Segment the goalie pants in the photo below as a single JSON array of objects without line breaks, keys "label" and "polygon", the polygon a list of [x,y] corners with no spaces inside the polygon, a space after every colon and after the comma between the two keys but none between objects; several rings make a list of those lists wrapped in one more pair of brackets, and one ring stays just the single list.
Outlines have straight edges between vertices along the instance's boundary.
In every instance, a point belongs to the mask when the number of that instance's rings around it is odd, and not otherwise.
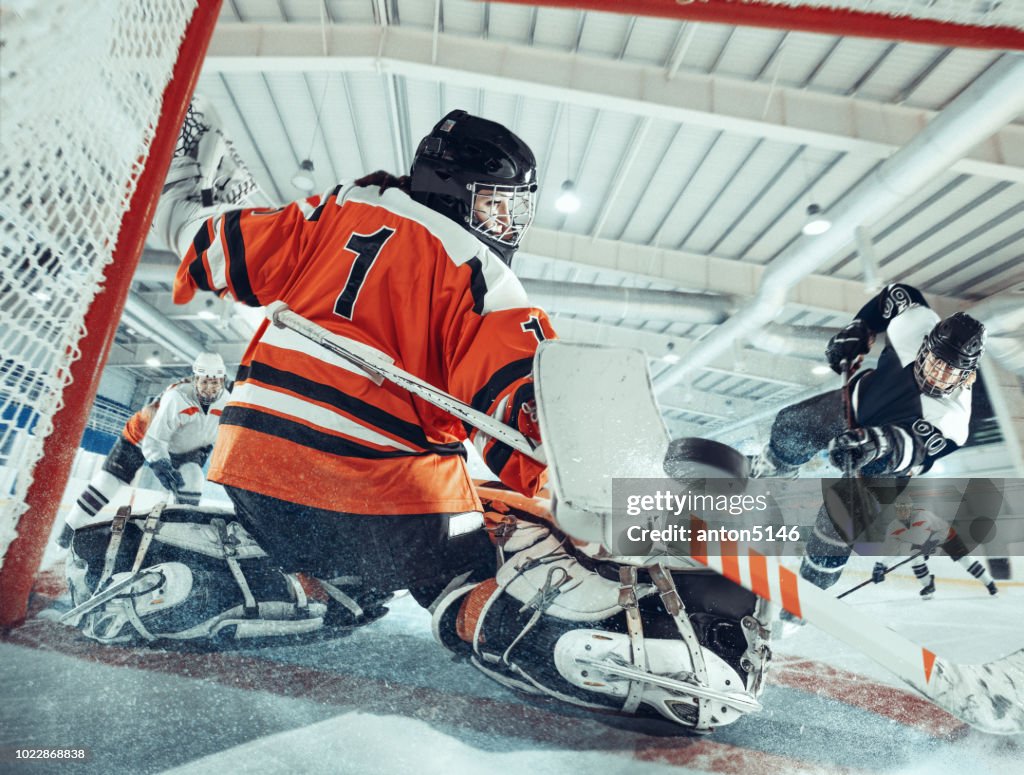
[{"label": "goalie pants", "polygon": [[[487,578],[495,573],[495,551],[478,515],[434,514],[390,516],[356,514],[323,510],[289,502],[230,486],[224,487],[235,506],[237,519],[279,566],[287,573],[301,572],[329,582],[341,588],[362,607],[371,608],[397,590],[408,589],[417,602],[427,607],[456,576],[469,572],[469,579]],[[462,530],[467,521],[477,525],[466,533]]]}]

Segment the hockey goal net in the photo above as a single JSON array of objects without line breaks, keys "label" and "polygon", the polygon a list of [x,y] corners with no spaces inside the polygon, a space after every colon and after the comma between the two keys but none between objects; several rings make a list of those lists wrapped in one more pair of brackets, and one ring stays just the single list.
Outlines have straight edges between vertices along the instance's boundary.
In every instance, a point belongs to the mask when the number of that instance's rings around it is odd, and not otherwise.
[{"label": "hockey goal net", "polygon": [[73,451],[77,447],[144,240],[183,115],[219,10],[220,0],[4,0],[0,7],[0,386],[0,628],[20,620],[66,481]]}]

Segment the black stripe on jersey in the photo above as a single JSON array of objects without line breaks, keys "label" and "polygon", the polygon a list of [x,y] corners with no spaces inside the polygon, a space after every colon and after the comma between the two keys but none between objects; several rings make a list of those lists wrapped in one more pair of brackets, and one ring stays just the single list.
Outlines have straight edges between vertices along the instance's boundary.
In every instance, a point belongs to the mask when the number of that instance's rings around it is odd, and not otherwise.
[{"label": "black stripe on jersey", "polygon": [[514,452],[513,448],[503,443],[495,441],[491,446],[484,456],[484,460],[488,468],[493,472],[500,475],[500,473],[508,462]]},{"label": "black stripe on jersey", "polygon": [[[335,407],[372,426],[380,429],[416,446],[436,451],[450,445],[432,445],[420,426],[400,419],[374,406],[348,395],[339,389],[281,370],[255,360],[249,366],[244,377],[239,373],[240,379],[251,379],[266,385],[281,388],[306,398]],[[452,454],[447,450],[438,454]]]},{"label": "black stripe on jersey", "polygon": [[209,283],[203,262],[203,255],[211,245],[210,227],[205,223],[197,232],[192,244],[197,257],[188,265],[188,273],[198,289],[206,291],[214,290]]},{"label": "black stripe on jersey", "polygon": [[479,258],[474,258],[465,263],[471,268],[470,290],[474,301],[473,312],[480,315],[483,314],[485,298],[487,291],[487,287],[482,268],[482,263]]},{"label": "black stripe on jersey", "polygon": [[240,222],[242,211],[236,210],[228,213],[224,216],[224,225],[225,245],[229,263],[229,276],[236,300],[250,306],[261,306],[252,289],[248,276],[244,240],[242,235]]},{"label": "black stripe on jersey", "polygon": [[321,202],[320,204],[308,218],[307,220],[313,222],[318,221],[328,200],[332,197],[337,197],[341,190],[341,186],[339,185],[332,189],[329,193]]},{"label": "black stripe on jersey", "polygon": [[533,362],[532,357],[518,360],[508,363],[492,375],[488,381],[472,398],[471,405],[479,411],[487,413],[499,395],[503,392],[512,384],[518,380],[531,374]]},{"label": "black stripe on jersey", "polygon": [[313,429],[298,422],[282,418],[250,408],[228,405],[221,418],[221,424],[237,426],[283,439],[313,449],[333,455],[366,459],[381,459],[401,457],[415,457],[426,453],[410,453],[402,451],[382,451],[367,447],[350,440]]}]

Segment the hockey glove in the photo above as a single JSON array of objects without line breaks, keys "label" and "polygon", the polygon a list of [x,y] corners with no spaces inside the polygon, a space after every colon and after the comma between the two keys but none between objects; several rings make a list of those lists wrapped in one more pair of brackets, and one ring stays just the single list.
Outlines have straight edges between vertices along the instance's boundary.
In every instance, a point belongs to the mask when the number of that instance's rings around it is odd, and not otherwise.
[{"label": "hockey glove", "polygon": [[829,444],[828,452],[830,460],[837,468],[844,469],[848,462],[855,471],[878,460],[889,457],[893,444],[885,427],[868,427],[848,430],[835,437]]},{"label": "hockey glove", "polygon": [[169,459],[163,459],[151,463],[151,468],[162,486],[168,490],[176,494],[185,486],[185,482],[180,472],[175,469]]},{"label": "hockey glove", "polygon": [[838,374],[842,373],[842,363],[845,361],[850,371],[858,358],[869,351],[873,338],[866,324],[859,319],[855,319],[831,338],[826,347],[825,354],[830,367]]},{"label": "hockey glove", "polygon": [[886,566],[880,562],[875,562],[872,573],[872,582],[877,584],[883,582],[886,577]]}]

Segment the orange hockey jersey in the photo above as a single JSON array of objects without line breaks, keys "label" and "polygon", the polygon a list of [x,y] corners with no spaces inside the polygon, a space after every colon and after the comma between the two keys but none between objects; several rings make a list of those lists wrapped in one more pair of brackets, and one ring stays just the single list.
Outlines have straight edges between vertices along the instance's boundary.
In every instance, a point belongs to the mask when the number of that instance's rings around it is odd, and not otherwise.
[{"label": "orange hockey jersey", "polygon": [[[396,365],[534,437],[532,359],[539,342],[554,335],[546,313],[529,305],[521,285],[509,268],[468,232],[394,188],[385,192],[347,185],[276,210],[254,209],[223,212],[203,222],[175,275],[174,302],[187,303],[199,288],[257,307],[280,299],[299,314],[334,332],[372,346],[394,358]],[[357,368],[293,332],[263,322],[243,357],[231,400],[223,414],[210,468],[210,480],[317,508],[363,514],[451,513],[481,508],[464,462],[463,439],[472,439],[490,468],[510,487],[531,495],[543,485],[543,467],[386,381],[380,387]]]}]

